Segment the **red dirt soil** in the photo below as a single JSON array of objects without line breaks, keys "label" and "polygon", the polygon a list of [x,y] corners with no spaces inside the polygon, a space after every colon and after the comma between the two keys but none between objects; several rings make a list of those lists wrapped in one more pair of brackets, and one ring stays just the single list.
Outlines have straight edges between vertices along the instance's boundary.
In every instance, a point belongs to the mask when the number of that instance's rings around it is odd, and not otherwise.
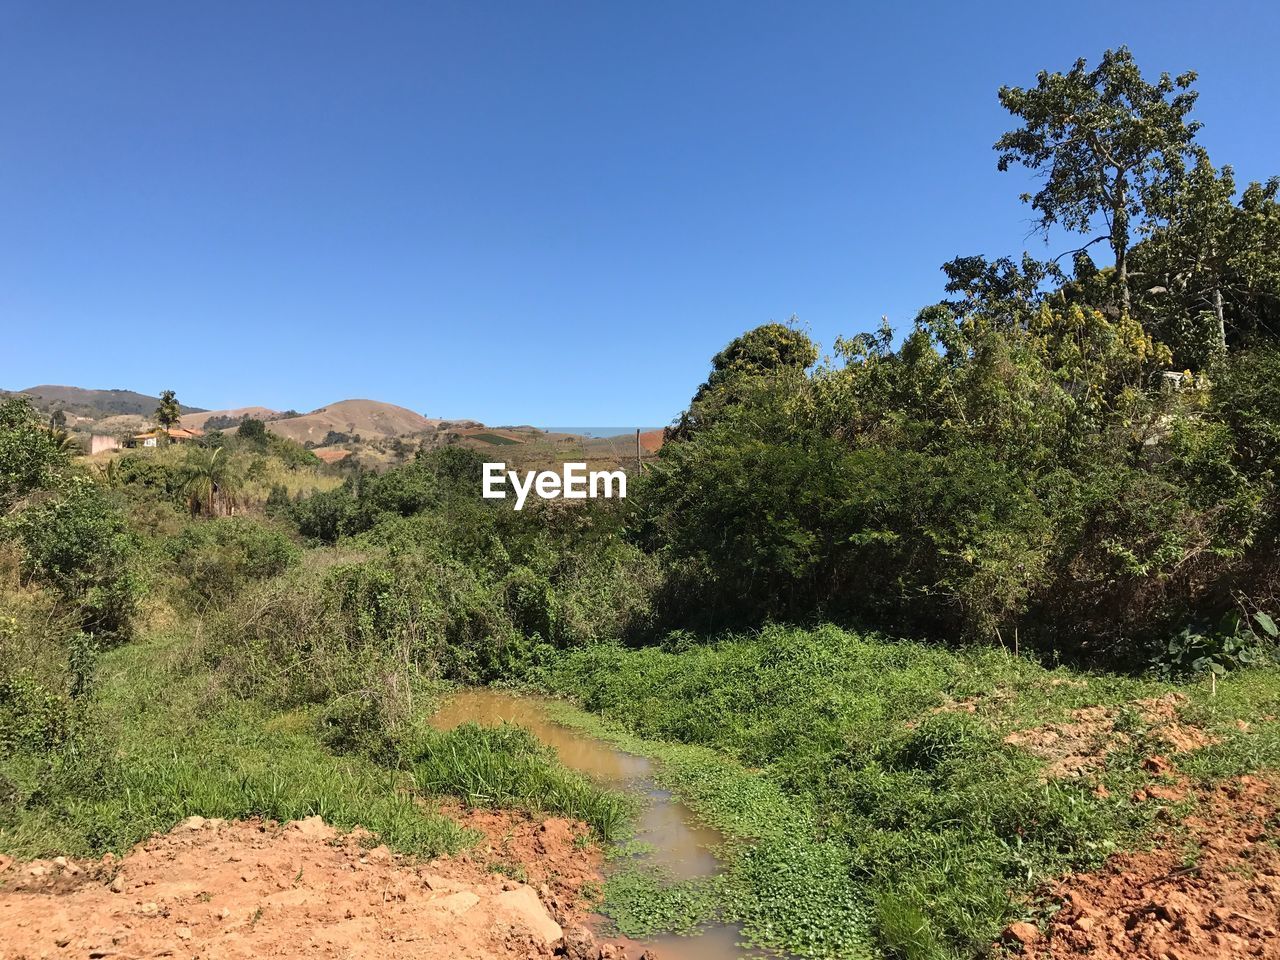
[{"label": "red dirt soil", "polygon": [[[1097,960],[1120,958],[1153,958],[1157,960],[1214,960],[1231,957],[1280,958],[1280,828],[1276,819],[1277,788],[1266,780],[1248,776],[1200,794],[1199,812],[1185,822],[1190,836],[1171,834],[1161,838],[1154,851],[1114,854],[1099,872],[1071,875],[1055,885],[1050,896],[1063,904],[1042,933],[1031,923],[1013,924],[1004,934],[1009,953],[1044,958],[1088,957]],[[1167,798],[1154,792],[1158,787],[1146,790],[1153,798],[1177,800],[1183,791],[1170,787]]]},{"label": "red dirt soil", "polygon": [[663,445],[665,437],[665,429],[658,429],[642,432],[639,436],[640,443],[644,452],[649,453],[655,453],[660,450]]},{"label": "red dirt soil", "polygon": [[[582,824],[555,818],[543,820],[512,812],[451,811],[463,824],[482,831],[486,839],[468,853],[424,863],[393,854],[362,829],[340,837],[317,817],[285,824],[188,819],[167,835],[151,837],[120,860],[74,862],[61,858],[18,865],[0,856],[0,958],[210,958],[307,957],[380,960],[530,959],[565,952],[574,960],[621,955],[614,946],[599,946],[581,924],[590,909],[582,887],[599,880],[600,852],[578,840],[588,832]],[[499,865],[522,875],[523,883],[494,872]]]}]

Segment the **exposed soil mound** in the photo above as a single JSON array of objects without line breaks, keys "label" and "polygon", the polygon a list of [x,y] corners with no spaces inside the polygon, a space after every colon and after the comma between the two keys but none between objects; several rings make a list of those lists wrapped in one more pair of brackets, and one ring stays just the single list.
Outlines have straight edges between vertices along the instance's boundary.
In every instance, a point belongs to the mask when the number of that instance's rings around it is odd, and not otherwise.
[{"label": "exposed soil mound", "polygon": [[[18,865],[0,858],[0,955],[17,960],[51,957],[127,958],[160,956],[238,958],[261,957],[410,958],[429,960],[550,956],[562,943],[562,924],[577,924],[589,905],[579,899],[583,884],[594,878],[598,855],[582,849],[583,825],[555,819],[542,821],[516,814],[472,813],[461,818],[486,833],[488,841],[471,853],[421,864],[394,855],[361,830],[340,838],[317,817],[280,826],[259,822],[185,821],[169,834],[151,838],[119,861],[71,862],[61,858]],[[529,879],[528,884],[494,871],[500,867]]]},{"label": "exposed soil mound", "polygon": [[1043,936],[1031,923],[1013,924],[1005,934],[1012,951],[1040,957],[1155,958],[1162,960],[1215,960],[1226,957],[1280,958],[1280,832],[1276,819],[1277,790],[1267,781],[1248,776],[1201,795],[1201,813],[1187,821],[1192,840],[1175,835],[1162,838],[1155,851],[1114,855],[1100,872],[1070,876],[1056,885],[1052,895],[1062,903]]},{"label": "exposed soil mound", "polygon": [[[1132,742],[1129,735],[1115,728],[1122,712],[1118,708],[1092,706],[1071,711],[1069,721],[1013,732],[1005,736],[1005,742],[1020,747],[1047,761],[1045,776],[1049,778],[1081,776],[1104,766],[1109,753]],[[1178,709],[1186,698],[1180,694],[1170,693],[1160,697],[1138,700],[1129,705],[1149,727],[1149,734],[1176,752],[1196,750],[1217,742],[1216,738],[1198,728],[1180,721]]]}]

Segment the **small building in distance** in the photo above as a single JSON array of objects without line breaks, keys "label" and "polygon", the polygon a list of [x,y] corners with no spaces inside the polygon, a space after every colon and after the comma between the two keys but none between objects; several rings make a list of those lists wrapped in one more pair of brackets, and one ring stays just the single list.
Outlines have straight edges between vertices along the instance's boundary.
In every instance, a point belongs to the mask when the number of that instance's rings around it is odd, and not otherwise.
[{"label": "small building in distance", "polygon": [[159,439],[162,435],[167,434],[169,442],[178,443],[188,443],[196,440],[203,436],[203,431],[199,429],[190,429],[179,427],[173,427],[166,430],[159,428],[133,436],[128,445],[132,447],[156,447],[159,443]]},{"label": "small building in distance", "polygon": [[122,445],[120,441],[114,436],[103,434],[92,434],[90,438],[90,455],[97,454],[106,451],[120,449]]}]

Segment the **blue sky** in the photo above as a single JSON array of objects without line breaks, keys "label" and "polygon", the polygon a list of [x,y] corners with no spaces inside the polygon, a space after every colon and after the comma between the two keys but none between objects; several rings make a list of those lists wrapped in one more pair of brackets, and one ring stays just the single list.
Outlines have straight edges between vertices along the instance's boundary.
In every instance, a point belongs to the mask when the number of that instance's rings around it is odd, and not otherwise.
[{"label": "blue sky", "polygon": [[797,315],[821,343],[875,326],[883,313],[900,326],[941,294],[940,264],[958,254],[1045,253],[1017,199],[1026,176],[997,173],[991,144],[1009,125],[995,90],[1127,42],[1147,72],[1199,70],[1201,138],[1218,164],[1232,162],[1241,181],[1280,174],[1280,72],[1274,62],[1280,5],[1269,3],[890,4],[750,2],[189,3],[0,1],[0,387],[50,382],[155,391],[172,386],[185,402],[213,408],[253,404],[304,410],[347,396],[387,400],[433,415],[543,424],[664,424],[684,405],[717,349],[749,326]]}]

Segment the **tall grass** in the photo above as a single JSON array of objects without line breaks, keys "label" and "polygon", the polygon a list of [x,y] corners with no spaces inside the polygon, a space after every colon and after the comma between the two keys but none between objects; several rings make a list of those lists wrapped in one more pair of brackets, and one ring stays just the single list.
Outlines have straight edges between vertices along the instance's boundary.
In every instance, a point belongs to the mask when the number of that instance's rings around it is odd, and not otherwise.
[{"label": "tall grass", "polygon": [[494,727],[464,724],[449,730],[425,732],[418,744],[411,768],[417,787],[428,795],[453,795],[474,806],[523,807],[565,815],[588,823],[605,842],[618,838],[634,813],[634,802],[627,795],[601,787],[583,775],[561,766],[553,753],[528,730],[511,724]]},{"label": "tall grass", "polygon": [[38,780],[40,804],[0,811],[0,849],[14,856],[97,855],[108,850],[120,852],[154,832],[163,832],[190,814],[229,819],[256,816],[284,821],[318,814],[340,829],[364,826],[395,848],[427,857],[458,850],[475,838],[451,819],[424,807],[407,777],[358,755],[339,755],[327,749],[315,735],[316,718],[310,711],[279,715],[260,704],[223,694],[203,672],[188,674],[176,653],[186,645],[183,637],[139,642],[111,652],[102,659],[99,703],[92,720],[95,733],[70,749],[31,765],[24,773]]}]

